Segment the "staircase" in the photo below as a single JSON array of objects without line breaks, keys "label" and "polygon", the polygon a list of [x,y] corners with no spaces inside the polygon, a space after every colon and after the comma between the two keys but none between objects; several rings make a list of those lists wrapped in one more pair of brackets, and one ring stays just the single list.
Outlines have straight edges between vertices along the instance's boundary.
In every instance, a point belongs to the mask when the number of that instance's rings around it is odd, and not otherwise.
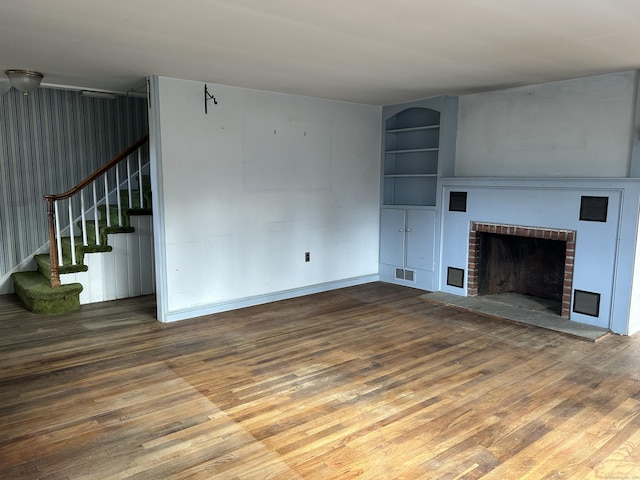
[{"label": "staircase", "polygon": [[45,195],[49,208],[50,230],[50,253],[35,255],[34,259],[37,269],[29,272],[17,272],[12,275],[16,294],[29,311],[40,314],[62,314],[80,309],[80,296],[84,288],[81,283],[64,281],[67,276],[73,278],[88,270],[87,254],[112,252],[113,235],[133,233],[132,218],[143,215],[151,215],[151,191],[147,162],[142,162],[142,147],[149,141],[147,135],[63,195]]}]

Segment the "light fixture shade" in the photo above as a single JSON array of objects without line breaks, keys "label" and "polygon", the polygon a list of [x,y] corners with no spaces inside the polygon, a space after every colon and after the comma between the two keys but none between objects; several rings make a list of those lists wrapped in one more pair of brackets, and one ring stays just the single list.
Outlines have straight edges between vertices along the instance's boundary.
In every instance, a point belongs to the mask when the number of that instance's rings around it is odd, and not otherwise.
[{"label": "light fixture shade", "polygon": [[6,75],[9,79],[9,81],[12,86],[26,95],[30,92],[38,88],[44,75],[35,71],[14,69],[4,71]]}]

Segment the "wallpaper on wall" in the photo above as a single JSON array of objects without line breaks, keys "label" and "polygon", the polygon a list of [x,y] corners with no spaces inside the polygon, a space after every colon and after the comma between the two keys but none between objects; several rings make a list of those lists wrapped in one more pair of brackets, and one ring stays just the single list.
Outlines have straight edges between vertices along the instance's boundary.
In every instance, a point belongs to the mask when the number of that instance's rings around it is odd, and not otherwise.
[{"label": "wallpaper on wall", "polygon": [[49,193],[61,193],[68,190],[149,131],[146,99],[118,96],[114,100],[81,96],[79,92],[41,88],[25,97],[13,88],[0,98],[0,277],[7,273],[48,240],[46,205],[43,196]]}]

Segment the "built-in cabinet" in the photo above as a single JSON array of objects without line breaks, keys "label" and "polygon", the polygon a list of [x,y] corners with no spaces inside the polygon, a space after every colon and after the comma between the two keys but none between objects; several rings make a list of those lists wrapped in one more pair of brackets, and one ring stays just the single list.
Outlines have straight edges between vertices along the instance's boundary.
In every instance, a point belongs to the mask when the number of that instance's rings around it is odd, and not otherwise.
[{"label": "built-in cabinet", "polygon": [[437,289],[437,237],[440,202],[438,179],[443,176],[452,176],[455,151],[455,138],[457,123],[457,97],[438,97],[408,104],[385,107],[383,111],[383,134],[381,231],[380,242],[380,274],[381,280],[429,290]]},{"label": "built-in cabinet", "polygon": [[394,267],[393,275],[395,280],[414,282],[416,271],[429,272],[434,272],[435,264],[435,231],[433,227],[435,220],[435,211],[411,209],[382,209],[381,216],[381,241],[387,248],[381,249],[380,256],[380,263]]}]

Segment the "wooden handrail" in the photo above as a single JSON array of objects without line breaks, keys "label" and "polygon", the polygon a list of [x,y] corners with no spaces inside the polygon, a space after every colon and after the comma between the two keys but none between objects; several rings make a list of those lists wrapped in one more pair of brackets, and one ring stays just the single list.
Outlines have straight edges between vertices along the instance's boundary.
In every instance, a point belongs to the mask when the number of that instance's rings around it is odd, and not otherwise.
[{"label": "wooden handrail", "polygon": [[53,201],[67,199],[78,192],[107,171],[138,149],[143,145],[148,142],[149,138],[148,134],[146,134],[137,141],[115,157],[102,167],[72,188],[66,192],[61,194],[46,194],[44,198]]},{"label": "wooden handrail", "polygon": [[[59,260],[57,246],[55,219],[55,202],[61,200],[67,199],[74,195],[90,184],[99,177],[108,171],[141,147],[148,142],[149,138],[148,133],[133,144],[120,153],[102,167],[97,170],[75,186],[66,192],[61,194],[46,194],[44,197],[47,203],[47,209],[49,228],[50,256],[50,284],[53,289],[61,285],[59,271]],[[104,195],[108,195],[107,191]]]}]

